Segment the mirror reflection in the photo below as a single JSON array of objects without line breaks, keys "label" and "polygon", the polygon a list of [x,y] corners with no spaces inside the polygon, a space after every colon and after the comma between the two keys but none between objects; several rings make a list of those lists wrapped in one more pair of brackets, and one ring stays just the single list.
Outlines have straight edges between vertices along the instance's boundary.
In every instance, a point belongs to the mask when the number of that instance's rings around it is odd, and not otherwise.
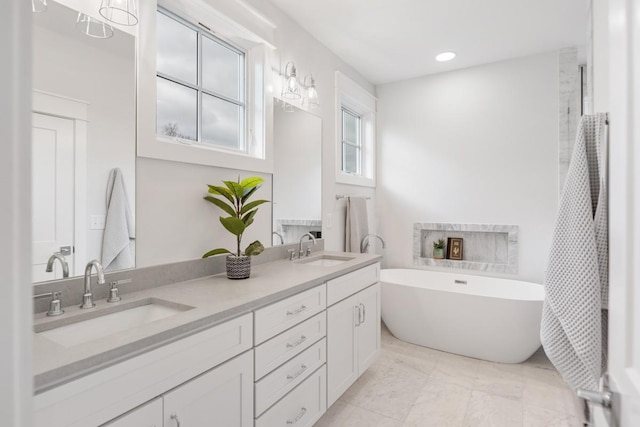
[{"label": "mirror reflection", "polygon": [[309,232],[316,237],[321,237],[321,189],[322,121],[320,117],[278,100],[274,100],[274,156],[275,160],[273,180],[273,245],[297,242],[303,234]]},{"label": "mirror reflection", "polygon": [[135,95],[135,40],[133,36],[114,29],[53,1],[49,1],[47,11],[33,15],[32,209],[32,236],[33,240],[32,275],[34,282],[63,278],[68,269],[69,276],[82,275],[87,262],[95,258],[109,271],[135,267],[135,152],[136,148]]}]

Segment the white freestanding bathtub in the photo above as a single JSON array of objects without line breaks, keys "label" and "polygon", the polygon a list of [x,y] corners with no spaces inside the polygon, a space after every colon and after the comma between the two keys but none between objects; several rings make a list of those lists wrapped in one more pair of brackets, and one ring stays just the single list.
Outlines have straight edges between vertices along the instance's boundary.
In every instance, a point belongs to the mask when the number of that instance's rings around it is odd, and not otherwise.
[{"label": "white freestanding bathtub", "polygon": [[529,358],[540,346],[540,327],[544,290],[542,285],[519,281],[488,277],[410,269],[383,269],[380,278],[382,286],[382,318],[393,335],[404,341],[448,352],[490,361],[505,363],[520,363]]}]

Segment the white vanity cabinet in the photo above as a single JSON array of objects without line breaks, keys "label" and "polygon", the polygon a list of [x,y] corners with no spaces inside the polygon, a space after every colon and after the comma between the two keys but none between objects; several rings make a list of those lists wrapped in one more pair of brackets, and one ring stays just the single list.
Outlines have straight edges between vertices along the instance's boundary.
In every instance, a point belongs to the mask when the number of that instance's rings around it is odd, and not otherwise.
[{"label": "white vanity cabinet", "polygon": [[190,381],[163,395],[164,411],[164,427],[175,427],[216,425],[234,427],[253,427],[253,351],[249,351],[222,365]]},{"label": "white vanity cabinet", "polygon": [[[357,379],[376,359],[380,351],[380,286],[377,282],[379,271],[379,263],[340,277],[327,283],[328,295],[335,295],[334,303],[327,310],[327,405],[331,406]],[[345,288],[356,293],[338,302],[335,300],[344,296]]]},{"label": "white vanity cabinet", "polygon": [[161,397],[141,406],[114,420],[104,425],[103,427],[163,427],[163,406]]},{"label": "white vanity cabinet", "polygon": [[268,427],[279,425],[311,426],[326,412],[326,285],[323,284],[255,311],[255,374],[255,425]]}]

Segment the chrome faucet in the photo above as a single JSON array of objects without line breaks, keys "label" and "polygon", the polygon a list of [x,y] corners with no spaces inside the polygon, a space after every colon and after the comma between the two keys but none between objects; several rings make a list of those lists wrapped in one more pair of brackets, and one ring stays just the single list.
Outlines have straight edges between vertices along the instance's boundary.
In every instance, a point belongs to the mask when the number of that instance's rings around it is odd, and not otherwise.
[{"label": "chrome faucet", "polygon": [[[305,256],[305,252],[303,250],[303,240],[305,237],[309,237],[312,241],[314,246],[316,244],[316,240],[314,236],[311,233],[307,232],[301,236],[299,243],[299,250],[298,257],[301,258]],[[310,245],[307,249],[306,256],[309,256],[311,253]]]},{"label": "chrome faucet", "polygon": [[83,309],[87,309],[94,308],[95,304],[93,301],[93,296],[91,290],[91,273],[94,266],[97,274],[97,284],[101,285],[105,284],[105,281],[103,268],[99,261],[94,259],[88,263],[85,270],[84,279],[84,290],[83,301],[79,308]]},{"label": "chrome faucet", "polygon": [[58,260],[62,266],[63,274],[63,278],[69,278],[69,268],[66,259],[62,254],[58,252],[54,252],[48,260],[46,268],[46,272],[53,272],[53,266],[55,261]]},{"label": "chrome faucet", "polygon": [[283,237],[279,232],[275,231],[274,231],[272,232],[272,236],[274,235],[279,237],[280,243],[282,245],[284,245],[284,241]]},{"label": "chrome faucet", "polygon": [[363,237],[363,238],[361,242],[361,253],[366,253],[370,245],[369,241],[369,237],[374,237],[378,239],[379,239],[382,244],[382,248],[384,249],[386,245],[385,246],[385,241],[379,235],[375,234],[368,234]]}]

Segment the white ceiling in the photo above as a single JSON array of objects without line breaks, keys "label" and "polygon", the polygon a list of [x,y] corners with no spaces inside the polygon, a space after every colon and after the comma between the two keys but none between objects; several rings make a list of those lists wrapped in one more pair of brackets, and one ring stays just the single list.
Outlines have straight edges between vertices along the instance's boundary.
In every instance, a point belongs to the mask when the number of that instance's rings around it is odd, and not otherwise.
[{"label": "white ceiling", "polygon": [[[271,0],[280,8],[315,37],[374,84],[379,84],[511,58],[550,51],[569,46],[582,46],[586,44],[587,22],[586,0],[313,0]],[[442,63],[435,61],[435,55],[444,51],[455,51],[458,56],[450,62]]]}]

